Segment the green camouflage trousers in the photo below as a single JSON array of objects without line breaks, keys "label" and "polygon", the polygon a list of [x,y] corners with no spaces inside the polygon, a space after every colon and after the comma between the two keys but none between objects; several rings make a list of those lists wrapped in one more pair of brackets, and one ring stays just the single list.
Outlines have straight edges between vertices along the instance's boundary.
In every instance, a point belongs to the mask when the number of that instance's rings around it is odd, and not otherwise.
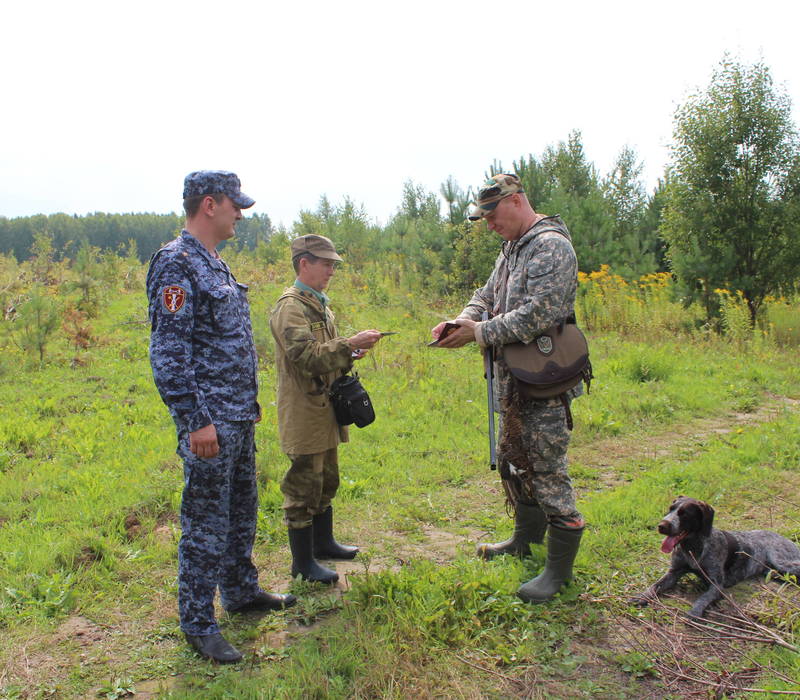
[{"label": "green camouflage trousers", "polygon": [[283,496],[284,521],[290,529],[301,529],[312,525],[312,517],[327,510],[338,489],[339,483],[338,456],[337,447],[321,453],[302,455],[289,455],[291,465],[280,485]]},{"label": "green camouflage trousers", "polygon": [[567,469],[567,450],[570,439],[570,432],[567,427],[565,409],[560,399],[542,401],[518,400],[513,396],[510,400],[504,401],[499,430],[500,473],[509,503],[513,508],[518,500],[540,507],[546,514],[549,522],[565,527],[583,527],[583,517],[577,509],[575,495]]}]

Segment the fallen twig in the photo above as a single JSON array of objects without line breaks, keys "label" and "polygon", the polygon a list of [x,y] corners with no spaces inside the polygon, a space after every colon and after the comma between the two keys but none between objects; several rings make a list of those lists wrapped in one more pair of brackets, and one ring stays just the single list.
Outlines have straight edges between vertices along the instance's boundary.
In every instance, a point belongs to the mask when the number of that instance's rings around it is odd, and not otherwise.
[{"label": "fallen twig", "polygon": [[[660,614],[668,613],[672,622],[657,622],[622,611],[624,620],[621,625],[626,631],[633,646],[649,658],[668,686],[681,682],[695,683],[703,687],[715,687],[717,697],[727,691],[775,693],[781,695],[800,695],[800,691],[773,691],[749,687],[746,681],[751,681],[759,675],[770,674],[786,683],[796,685],[796,681],[772,667],[763,665],[737,646],[733,646],[732,642],[771,644],[794,647],[774,632],[752,620],[744,610],[734,602],[729,600],[735,611],[734,616],[717,610],[712,614],[720,619],[707,620],[688,618],[673,607],[669,607],[659,600],[653,600],[650,606]],[[704,666],[700,658],[686,648],[686,642],[720,644],[727,648],[732,658],[736,656],[753,664],[752,668],[736,671],[712,671]],[[680,627],[696,630],[693,634],[685,634]]]},{"label": "fallen twig", "polygon": [[455,657],[464,663],[474,668],[499,677],[514,685],[521,685],[519,680],[507,675],[472,662],[456,654]]}]

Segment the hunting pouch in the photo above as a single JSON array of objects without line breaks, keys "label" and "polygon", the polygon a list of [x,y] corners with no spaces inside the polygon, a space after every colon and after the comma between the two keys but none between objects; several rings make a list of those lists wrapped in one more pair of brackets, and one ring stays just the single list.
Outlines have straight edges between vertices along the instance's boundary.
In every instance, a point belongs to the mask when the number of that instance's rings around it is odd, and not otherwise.
[{"label": "hunting pouch", "polygon": [[370,397],[358,378],[358,373],[351,375],[346,374],[334,380],[330,387],[329,394],[337,422],[341,426],[354,424],[358,427],[364,427],[372,423],[375,419],[374,409]]},{"label": "hunting pouch", "polygon": [[516,343],[503,345],[503,355],[508,367],[515,379],[520,396],[527,399],[543,400],[562,396],[582,380],[586,382],[588,389],[593,375],[589,355],[588,345],[585,336],[575,323],[573,317],[549,328],[528,344]]}]

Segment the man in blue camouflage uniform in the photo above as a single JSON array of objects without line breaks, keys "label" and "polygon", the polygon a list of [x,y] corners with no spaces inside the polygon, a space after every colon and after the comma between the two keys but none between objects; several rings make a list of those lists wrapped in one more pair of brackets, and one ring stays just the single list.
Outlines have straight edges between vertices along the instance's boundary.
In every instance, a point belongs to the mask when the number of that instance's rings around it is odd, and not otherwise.
[{"label": "man in blue camouflage uniform", "polygon": [[246,285],[238,283],[215,249],[219,243],[234,236],[236,222],[242,218],[241,210],[254,205],[254,200],[241,192],[238,176],[226,171],[199,171],[188,174],[184,184],[185,230],[152,257],[147,277],[151,331],[150,356],[155,383],[176,424],[178,437],[178,454],[184,459],[184,485],[181,508],[182,534],[179,545],[179,608],[181,628],[191,646],[205,657],[220,663],[238,662],[243,656],[222,636],[214,614],[214,593],[219,586],[223,607],[230,612],[282,609],[296,603],[294,596],[268,593],[259,589],[258,574],[251,557],[255,533],[257,505],[254,424],[261,418],[257,397],[257,360],[253,340]]},{"label": "man in blue camouflage uniform", "polygon": [[[525,400],[520,397],[502,353],[504,344],[532,341],[550,327],[573,316],[577,285],[577,261],[566,225],[557,216],[547,217],[535,212],[523,191],[519,178],[513,174],[500,174],[491,178],[481,189],[468,217],[473,221],[485,218],[489,229],[497,232],[505,241],[487,283],[476,292],[455,321],[460,327],[438,343],[441,348],[458,348],[472,341],[494,349],[495,372],[501,417],[499,449],[501,478],[509,501],[515,512],[515,531],[506,542],[478,545],[478,555],[488,559],[499,554],[527,555],[531,543],[541,544],[548,531],[546,567],[541,574],[519,587],[518,594],[525,601],[537,603],[551,599],[572,576],[572,566],[578,550],[585,522],[576,508],[575,496],[567,470],[569,401],[583,391],[580,385],[565,396],[546,400]],[[433,328],[433,337],[438,338],[444,323]],[[481,322],[482,312],[489,312],[489,320]]]}]

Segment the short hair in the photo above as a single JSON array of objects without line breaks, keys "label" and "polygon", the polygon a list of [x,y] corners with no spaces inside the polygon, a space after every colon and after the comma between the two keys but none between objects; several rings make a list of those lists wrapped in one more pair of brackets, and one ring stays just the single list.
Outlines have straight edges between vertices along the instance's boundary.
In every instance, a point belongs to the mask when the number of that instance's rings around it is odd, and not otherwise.
[{"label": "short hair", "polygon": [[196,195],[183,200],[183,207],[187,218],[192,218],[198,213],[201,203],[207,196],[211,196],[217,204],[221,204],[224,200],[225,194],[221,193],[211,193],[209,194]]},{"label": "short hair", "polygon": [[300,263],[301,259],[307,259],[312,264],[322,259],[308,252],[304,252],[292,258],[292,263],[295,273],[299,273]]}]

